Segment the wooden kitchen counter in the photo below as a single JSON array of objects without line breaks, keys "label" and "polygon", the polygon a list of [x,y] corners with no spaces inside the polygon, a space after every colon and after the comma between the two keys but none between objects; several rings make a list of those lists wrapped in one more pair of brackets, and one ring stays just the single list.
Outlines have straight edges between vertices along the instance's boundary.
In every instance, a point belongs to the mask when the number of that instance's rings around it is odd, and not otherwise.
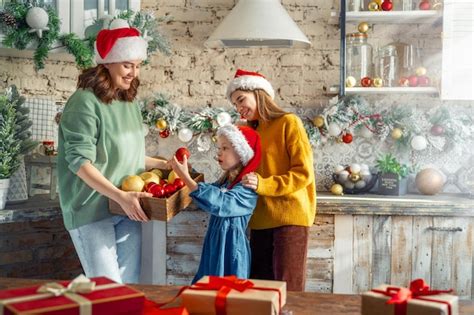
[{"label": "wooden kitchen counter", "polygon": [[[320,314],[343,315],[360,315],[361,299],[359,295],[353,295],[331,294],[303,292],[288,292],[287,303],[283,310],[292,311],[292,315],[316,315]],[[146,297],[159,303],[167,301],[176,295],[180,287],[176,286],[142,285],[131,285],[135,288],[145,293]],[[33,285],[46,282],[45,280],[29,279],[0,278],[0,290]],[[464,300],[460,302],[460,315],[474,314],[474,301],[468,301]]]}]

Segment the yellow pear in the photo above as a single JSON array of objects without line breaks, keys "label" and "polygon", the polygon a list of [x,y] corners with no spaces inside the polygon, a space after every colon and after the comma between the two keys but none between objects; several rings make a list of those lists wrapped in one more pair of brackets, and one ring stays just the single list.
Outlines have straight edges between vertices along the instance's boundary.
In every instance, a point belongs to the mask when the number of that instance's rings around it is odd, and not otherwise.
[{"label": "yellow pear", "polygon": [[161,178],[163,178],[163,174],[161,170],[156,168],[149,171],[153,173],[154,173],[160,177]]},{"label": "yellow pear", "polygon": [[141,177],[136,175],[128,175],[122,182],[121,188],[125,191],[133,191],[140,192],[144,189],[145,183]]},{"label": "yellow pear", "polygon": [[168,183],[173,183],[176,178],[180,178],[179,177],[174,171],[171,171],[168,176]]},{"label": "yellow pear", "polygon": [[151,172],[144,172],[139,175],[145,183],[145,185],[151,182],[159,184],[161,179],[160,180],[160,176],[155,173],[150,171]]}]

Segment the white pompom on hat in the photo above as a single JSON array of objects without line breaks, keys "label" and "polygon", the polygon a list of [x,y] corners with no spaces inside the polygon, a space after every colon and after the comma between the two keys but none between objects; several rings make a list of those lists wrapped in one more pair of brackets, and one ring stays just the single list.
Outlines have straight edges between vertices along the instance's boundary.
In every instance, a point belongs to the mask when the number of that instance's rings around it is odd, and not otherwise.
[{"label": "white pompom on hat", "polygon": [[236,72],[234,77],[228,85],[226,95],[227,99],[231,102],[231,96],[234,91],[239,90],[245,90],[249,91],[257,89],[263,89],[273,100],[275,94],[271,84],[264,76],[258,73],[239,69]]},{"label": "white pompom on hat", "polygon": [[129,27],[128,22],[122,19],[115,19],[110,24],[108,29],[104,29],[99,32],[95,44],[95,60],[97,64],[104,64],[147,59],[147,52],[148,44],[146,40],[141,36],[139,31],[135,28]]}]

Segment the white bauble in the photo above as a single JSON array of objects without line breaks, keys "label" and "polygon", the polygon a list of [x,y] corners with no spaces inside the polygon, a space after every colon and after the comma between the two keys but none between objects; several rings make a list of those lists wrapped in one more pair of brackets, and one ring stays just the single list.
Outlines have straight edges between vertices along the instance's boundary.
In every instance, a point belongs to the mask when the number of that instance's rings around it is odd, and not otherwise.
[{"label": "white bauble", "polygon": [[333,122],[328,125],[328,134],[335,137],[339,136],[341,132],[341,129],[339,125]]},{"label": "white bauble", "polygon": [[355,188],[360,189],[364,188],[366,186],[366,182],[364,180],[360,180],[355,183]]},{"label": "white bauble", "polygon": [[347,180],[349,175],[349,172],[345,170],[341,171],[338,175],[338,179],[342,182],[343,182]]},{"label": "white bauble", "polygon": [[111,21],[109,25],[109,29],[113,29],[128,28],[130,27],[127,21],[123,19],[115,19]]},{"label": "white bauble", "polygon": [[368,170],[369,170],[369,166],[366,164],[364,163],[360,165],[361,171]]},{"label": "white bauble", "polygon": [[353,182],[349,181],[348,181],[344,183],[344,187],[348,189],[354,189],[355,186]]},{"label": "white bauble", "polygon": [[191,129],[187,128],[183,128],[179,130],[178,135],[179,140],[183,142],[188,142],[192,139],[193,135],[193,133]]},{"label": "white bauble", "polygon": [[371,180],[372,176],[373,175],[369,172],[371,171],[366,170],[362,170],[360,173],[361,178],[365,181],[368,182]]},{"label": "white bauble", "polygon": [[47,12],[43,8],[37,7],[32,7],[32,8],[28,10],[26,17],[26,22],[31,29],[29,32],[36,32],[41,39],[42,36],[42,31],[50,29],[47,26],[49,21],[49,17]]},{"label": "white bauble", "polygon": [[427,141],[425,137],[418,135],[419,136],[414,136],[411,141],[411,147],[415,150],[419,151],[424,150],[427,146]]},{"label": "white bauble", "polygon": [[337,165],[334,170],[334,173],[338,174],[344,170],[344,167],[341,165]]},{"label": "white bauble", "polygon": [[216,118],[218,125],[222,127],[223,126],[231,123],[232,120],[230,114],[229,114],[226,112],[220,112],[216,117]]},{"label": "white bauble", "polygon": [[354,163],[350,165],[350,169],[352,173],[359,173],[361,170],[361,166],[359,164],[355,163]]},{"label": "white bauble", "polygon": [[360,131],[360,135],[364,138],[369,139],[367,138],[372,138],[373,136],[373,132],[368,129],[368,128],[364,126]]}]

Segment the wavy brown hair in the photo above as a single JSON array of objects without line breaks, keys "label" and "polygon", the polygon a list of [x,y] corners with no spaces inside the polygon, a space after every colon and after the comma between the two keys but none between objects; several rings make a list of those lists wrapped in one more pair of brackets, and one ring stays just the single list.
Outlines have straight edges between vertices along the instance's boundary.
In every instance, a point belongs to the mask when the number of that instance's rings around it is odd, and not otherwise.
[{"label": "wavy brown hair", "polygon": [[[253,92],[256,99],[257,111],[259,115],[260,119],[266,122],[276,119],[287,114],[289,114],[279,106],[275,102],[265,91],[261,89],[249,90],[240,89],[238,90],[249,92]],[[248,121],[248,126],[249,126],[255,129],[258,125],[258,121]]]},{"label": "wavy brown hair", "polygon": [[112,101],[117,100],[131,102],[135,99],[140,82],[138,78],[134,78],[131,83],[129,90],[122,90],[114,88],[112,80],[108,70],[103,64],[100,64],[95,67],[83,70],[78,79],[77,87],[84,89],[91,89],[98,99],[99,98],[104,104],[110,104]]}]

